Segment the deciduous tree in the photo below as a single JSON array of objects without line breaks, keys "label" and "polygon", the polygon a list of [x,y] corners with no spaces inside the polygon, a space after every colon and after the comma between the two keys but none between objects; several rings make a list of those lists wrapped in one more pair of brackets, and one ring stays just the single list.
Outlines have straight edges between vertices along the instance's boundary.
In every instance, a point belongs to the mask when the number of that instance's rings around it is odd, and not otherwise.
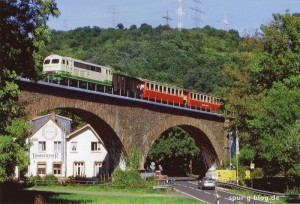
[{"label": "deciduous tree", "polygon": [[49,39],[49,33],[46,25],[46,21],[51,14],[55,16],[59,14],[54,0],[37,1],[31,0],[27,0],[19,1],[0,1],[0,79],[0,183],[12,179],[15,167],[18,166],[20,170],[24,169],[28,163],[26,140],[28,137],[30,127],[28,118],[26,118],[22,107],[18,102],[18,97],[20,92],[15,80],[18,75],[33,78],[37,78],[39,74],[42,60],[39,51]]}]

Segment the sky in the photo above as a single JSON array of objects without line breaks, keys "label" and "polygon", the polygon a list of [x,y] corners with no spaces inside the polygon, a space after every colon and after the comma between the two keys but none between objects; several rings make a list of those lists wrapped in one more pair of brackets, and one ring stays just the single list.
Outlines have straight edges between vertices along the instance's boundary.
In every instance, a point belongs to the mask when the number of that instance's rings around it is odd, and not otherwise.
[{"label": "sky", "polygon": [[[178,28],[178,9],[179,5],[178,0],[56,0],[59,9],[62,14],[57,18],[50,18],[48,25],[51,28],[57,30],[71,30],[79,27],[90,26],[90,27],[97,26],[101,28],[115,28],[118,23],[122,23],[126,29],[133,25],[140,26],[141,24],[146,23],[155,27],[166,24],[166,17],[168,11],[168,17],[174,19],[169,21],[170,28]],[[239,31],[240,35],[253,33],[262,25],[267,25],[272,19],[272,13],[279,13],[284,14],[288,9],[290,13],[300,12],[300,0],[182,0],[182,28],[186,28],[203,27],[206,25],[219,29],[233,29]],[[225,26],[222,22],[225,18],[229,24]],[[194,12],[195,8],[200,12]],[[195,18],[200,20],[195,22]]]}]

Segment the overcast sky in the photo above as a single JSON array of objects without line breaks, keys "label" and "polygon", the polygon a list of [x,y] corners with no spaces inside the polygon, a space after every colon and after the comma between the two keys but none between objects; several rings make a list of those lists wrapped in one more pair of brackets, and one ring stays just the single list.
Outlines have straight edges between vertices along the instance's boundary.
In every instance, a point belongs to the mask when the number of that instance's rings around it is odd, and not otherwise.
[{"label": "overcast sky", "polygon": [[[101,28],[116,27],[117,23],[121,23],[127,28],[134,24],[139,27],[142,23],[146,23],[155,27],[159,25],[164,25],[166,22],[163,16],[167,16],[167,10],[170,18],[174,19],[168,22],[172,28],[178,28],[178,0],[56,0],[59,9],[62,14],[57,18],[51,18],[48,24],[51,28],[58,30],[67,30],[74,29],[78,27],[89,26],[97,26]],[[228,23],[227,29],[233,29],[238,30],[240,34],[252,32],[259,28],[261,24],[268,24],[272,18],[272,13],[284,13],[287,9],[291,13],[300,12],[300,0],[200,0],[182,0],[182,10],[183,8],[182,25],[183,28],[193,28],[197,23],[199,27],[209,25],[218,29],[223,29],[224,25],[221,21],[225,19],[225,12]],[[196,12],[191,8],[195,8],[202,11],[203,13]],[[195,22],[195,17],[201,20]]]}]

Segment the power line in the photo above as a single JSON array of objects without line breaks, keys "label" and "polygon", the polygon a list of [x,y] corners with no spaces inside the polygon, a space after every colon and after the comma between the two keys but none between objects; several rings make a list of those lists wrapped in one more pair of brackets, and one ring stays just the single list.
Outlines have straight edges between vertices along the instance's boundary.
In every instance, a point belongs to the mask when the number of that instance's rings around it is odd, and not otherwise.
[{"label": "power line", "polygon": [[169,24],[169,20],[173,20],[173,19],[169,17],[168,12],[168,10],[166,16],[161,17],[165,19],[166,19],[166,31],[168,31],[170,27]]},{"label": "power line", "polygon": [[202,22],[201,17],[200,19],[200,14],[206,14],[201,10],[200,5],[201,3],[202,5],[202,2],[198,0],[193,0],[194,2],[194,7],[189,8],[194,11],[194,17],[191,18],[195,21],[195,28],[199,28],[200,26],[200,22]]},{"label": "power line", "polygon": [[116,26],[115,22],[116,18],[117,10],[118,10],[115,5],[111,5],[113,6],[110,8],[112,15],[112,28],[115,28]]}]

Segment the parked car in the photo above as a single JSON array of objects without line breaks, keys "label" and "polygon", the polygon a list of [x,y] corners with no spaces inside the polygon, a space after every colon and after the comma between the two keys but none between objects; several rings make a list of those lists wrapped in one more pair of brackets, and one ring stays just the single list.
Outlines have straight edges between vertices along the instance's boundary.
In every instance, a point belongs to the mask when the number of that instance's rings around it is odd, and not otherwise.
[{"label": "parked car", "polygon": [[208,177],[203,177],[202,179],[198,181],[198,189],[215,189],[215,185],[216,183],[215,179]]}]

